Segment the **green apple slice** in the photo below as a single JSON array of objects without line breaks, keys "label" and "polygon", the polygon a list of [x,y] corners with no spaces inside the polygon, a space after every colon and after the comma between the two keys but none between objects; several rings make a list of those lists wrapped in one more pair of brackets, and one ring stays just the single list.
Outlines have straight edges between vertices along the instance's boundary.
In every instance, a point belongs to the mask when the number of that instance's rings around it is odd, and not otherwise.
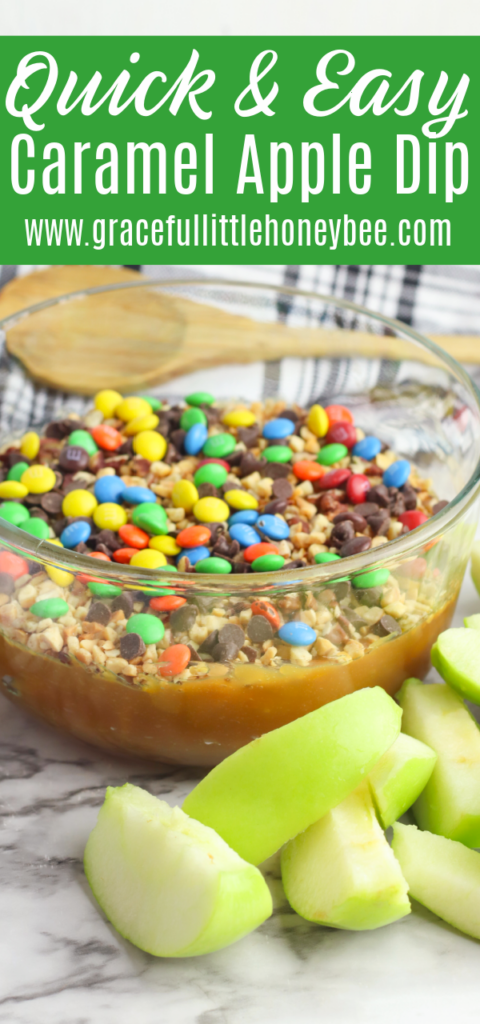
[{"label": "green apple slice", "polygon": [[398,863],[377,820],[368,785],[364,782],[340,804],[284,847],[281,858],[282,879],[288,902],[300,916],[323,925],[352,930],[369,930],[391,923],[410,912],[407,886]]},{"label": "green apple slice", "polygon": [[480,846],[480,730],[458,694],[445,684],[426,685],[415,679],[409,679],[403,685],[398,697],[403,710],[402,728],[405,732],[431,747],[437,753],[437,761],[431,776],[413,808],[415,819],[421,828],[474,847]]},{"label": "green apple slice", "polygon": [[471,575],[476,588],[480,595],[480,541],[478,541],[473,544],[471,555]]},{"label": "green apple slice", "polygon": [[439,635],[436,642],[432,648],[431,655],[432,663],[445,681],[467,699],[480,705],[480,631],[475,628],[453,628],[445,631]]},{"label": "green apple slice", "polygon": [[330,703],[278,729],[267,733],[238,750],[213,769],[188,796],[183,806],[186,813],[216,830],[222,838],[246,860],[257,865],[270,856],[286,842],[324,815],[357,787],[385,751],[392,745],[400,730],[401,710],[382,688],[360,690]]},{"label": "green apple slice", "polygon": [[472,629],[480,630],[480,614],[478,613],[464,618],[464,627]]},{"label": "green apple slice", "polygon": [[413,737],[400,733],[394,744],[380,759],[368,775],[368,782],[380,823],[385,830],[412,806],[426,785],[433,771],[437,757],[432,749]]},{"label": "green apple slice", "polygon": [[128,784],[118,788],[108,788],[96,825],[88,839],[84,859],[85,873],[96,899],[113,925],[121,935],[146,952],[163,957],[187,957],[212,952],[238,940],[261,924],[272,912],[271,896],[265,881],[259,870],[242,860],[213,830],[191,819],[178,807],[173,808],[138,787]]},{"label": "green apple slice", "polygon": [[393,849],[408,884],[410,895],[439,917],[463,932],[480,940],[480,854],[467,848],[461,843],[419,829],[415,826],[396,823],[394,827]]}]

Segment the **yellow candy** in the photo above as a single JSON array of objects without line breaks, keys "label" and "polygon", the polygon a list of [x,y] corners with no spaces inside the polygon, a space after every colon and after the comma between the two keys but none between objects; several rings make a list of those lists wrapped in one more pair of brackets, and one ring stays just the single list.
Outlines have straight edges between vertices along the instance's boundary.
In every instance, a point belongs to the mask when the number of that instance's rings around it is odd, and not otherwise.
[{"label": "yellow candy", "polygon": [[199,499],[198,491],[193,483],[185,480],[182,480],[175,483],[172,492],[172,502],[174,507],[180,507],[184,508],[186,512],[190,512]]},{"label": "yellow candy", "polygon": [[329,421],[328,416],[322,406],[316,404],[311,407],[307,420],[307,426],[314,435],[321,438],[327,434],[329,427]]},{"label": "yellow candy", "polygon": [[153,413],[149,415],[136,418],[130,421],[124,431],[125,435],[132,436],[143,431],[150,431],[155,430],[159,423],[159,417]]},{"label": "yellow candy", "polygon": [[223,420],[224,424],[230,427],[247,427],[253,425],[256,421],[255,415],[250,411],[244,408],[238,408],[224,415]]},{"label": "yellow candy", "polygon": [[177,555],[181,550],[172,536],[166,535],[161,535],[150,538],[148,547],[165,554],[163,555],[172,556]]},{"label": "yellow candy", "polygon": [[128,518],[126,511],[122,506],[112,502],[107,502],[99,505],[94,509],[93,518],[95,525],[100,529],[108,529],[116,532],[122,526],[126,525]]},{"label": "yellow candy", "polygon": [[[54,583],[63,588],[69,586],[74,580],[74,575],[64,570],[46,565],[45,568],[47,573]],[[63,546],[59,538],[49,540],[50,543],[63,548]]]},{"label": "yellow candy", "polygon": [[149,548],[137,551],[130,561],[130,565],[146,568],[155,569],[167,564],[166,556],[162,552]]},{"label": "yellow candy", "polygon": [[122,395],[116,391],[108,389],[106,389],[97,393],[94,398],[94,402],[95,408],[102,412],[104,418],[109,419],[113,417],[116,409],[122,401]]},{"label": "yellow candy", "polygon": [[93,512],[97,507],[98,503],[94,495],[89,491],[82,489],[78,489],[68,493],[64,499],[62,505],[62,511],[64,516],[91,516]]},{"label": "yellow candy", "polygon": [[28,492],[36,494],[48,492],[55,486],[56,480],[55,474],[51,468],[41,465],[30,466],[21,476],[21,482],[28,490]]},{"label": "yellow candy", "polygon": [[40,436],[35,432],[32,431],[25,434],[21,440],[20,449],[21,454],[27,458],[32,460],[36,458],[40,448]]},{"label": "yellow candy", "polygon": [[246,491],[238,489],[234,489],[225,493],[225,499],[230,507],[239,510],[253,510],[258,508],[258,500]]},{"label": "yellow candy", "polygon": [[143,398],[132,396],[122,400],[115,408],[115,415],[125,422],[129,422],[134,419],[145,416],[150,415],[152,410],[150,404]]},{"label": "yellow candy", "polygon": [[0,498],[5,499],[24,498],[28,493],[28,488],[22,482],[12,480],[0,483]]},{"label": "yellow candy", "polygon": [[196,519],[200,522],[221,522],[226,520],[230,515],[230,511],[228,505],[223,500],[213,497],[204,497],[197,501],[193,509],[193,513]]},{"label": "yellow candy", "polygon": [[161,460],[165,454],[167,449],[167,442],[162,435],[152,430],[145,430],[135,435],[133,442],[133,449],[135,453],[152,462]]}]

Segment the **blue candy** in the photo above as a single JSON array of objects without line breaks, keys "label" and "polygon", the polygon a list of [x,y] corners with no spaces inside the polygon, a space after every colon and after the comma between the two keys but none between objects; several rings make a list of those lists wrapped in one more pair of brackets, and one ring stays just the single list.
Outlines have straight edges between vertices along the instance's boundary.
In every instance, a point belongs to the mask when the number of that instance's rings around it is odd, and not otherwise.
[{"label": "blue candy", "polygon": [[366,436],[365,438],[355,444],[352,450],[352,454],[361,458],[367,461],[374,459],[379,453],[381,451],[382,443],[379,439],[373,436]]},{"label": "blue candy", "polygon": [[300,621],[292,621],[282,626],[278,631],[278,636],[284,642],[293,646],[310,646],[316,639],[316,633],[310,626]]},{"label": "blue candy", "polygon": [[390,465],[384,473],[382,478],[384,486],[401,488],[406,482],[410,474],[411,467],[409,461],[404,459],[402,460],[398,460]]},{"label": "blue candy", "polygon": [[243,510],[235,513],[228,519],[228,528],[236,524],[240,524],[254,525],[257,521],[259,517],[259,513],[254,510]]},{"label": "blue candy", "polygon": [[148,502],[152,503],[156,502],[156,496],[149,488],[138,486],[132,486],[124,488],[123,496],[123,500],[129,504],[140,504]]},{"label": "blue candy", "polygon": [[97,480],[94,487],[94,494],[100,504],[107,503],[117,503],[122,500],[125,489],[125,485],[119,476],[104,476]]},{"label": "blue candy", "polygon": [[263,436],[267,438],[269,441],[278,440],[284,437],[290,437],[295,429],[295,424],[290,420],[285,420],[280,419],[276,420],[270,420],[265,425],[263,429]]},{"label": "blue candy", "polygon": [[60,540],[64,547],[72,549],[89,538],[91,533],[91,528],[90,524],[82,520],[77,521],[72,523],[65,528],[60,535]]},{"label": "blue candy", "polygon": [[275,515],[265,514],[260,517],[257,522],[257,529],[261,530],[267,537],[273,540],[281,540],[285,539],[289,536],[290,530],[288,523],[284,520]]},{"label": "blue candy", "polygon": [[261,542],[261,537],[252,526],[244,523],[237,523],[229,527],[229,532],[232,539],[237,541],[243,548]]},{"label": "blue candy", "polygon": [[176,561],[178,563],[182,557],[187,556],[191,565],[193,565],[202,560],[210,557],[210,552],[208,548],[204,546],[198,546],[196,547],[183,549],[181,553],[177,556]]},{"label": "blue candy", "polygon": [[195,423],[187,432],[184,442],[184,446],[185,450],[188,454],[193,456],[198,454],[201,450],[207,439],[208,435],[208,429],[206,425],[202,423]]}]

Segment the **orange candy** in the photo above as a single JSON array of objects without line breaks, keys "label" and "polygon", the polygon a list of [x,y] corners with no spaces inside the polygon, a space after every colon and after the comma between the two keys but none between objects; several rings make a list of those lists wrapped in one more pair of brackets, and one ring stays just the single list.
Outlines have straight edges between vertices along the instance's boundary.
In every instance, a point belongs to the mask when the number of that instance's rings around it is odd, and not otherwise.
[{"label": "orange candy", "polygon": [[211,531],[205,526],[199,525],[185,528],[177,535],[176,540],[180,547],[187,548],[200,546],[205,544],[211,539]]},{"label": "orange candy", "polygon": [[293,465],[293,472],[298,479],[304,481],[314,481],[320,479],[327,472],[327,468],[314,461],[308,460],[300,460]]},{"label": "orange candy", "polygon": [[113,552],[113,558],[117,563],[124,564],[129,564],[131,559],[137,552],[139,548],[131,547],[124,547],[117,550]]},{"label": "orange candy", "polygon": [[273,604],[265,600],[260,600],[252,603],[251,607],[252,615],[263,615],[270,623],[275,631],[278,630],[281,624],[281,620],[279,615]]},{"label": "orange candy", "polygon": [[352,414],[345,406],[333,404],[325,407],[325,411],[328,417],[330,425],[331,425],[337,422],[346,422],[352,424],[354,422]]},{"label": "orange candy", "polygon": [[0,552],[0,572],[5,573],[17,579],[29,572],[28,565],[26,561],[21,557],[7,550]]},{"label": "orange candy", "polygon": [[259,542],[261,543],[254,544],[244,549],[243,555],[246,562],[250,563],[258,558],[268,554],[274,554],[278,555],[278,549],[274,544],[266,542]]},{"label": "orange candy", "polygon": [[147,547],[150,539],[149,535],[144,531],[138,527],[130,524],[127,524],[119,528],[118,532],[120,539],[129,547],[140,549]]},{"label": "orange candy", "polygon": [[181,673],[188,665],[191,658],[191,652],[188,646],[183,644],[176,644],[166,649],[161,655],[159,659],[159,673],[163,676],[173,677]]},{"label": "orange candy", "polygon": [[110,557],[108,556],[103,552],[91,552],[89,557],[95,558],[100,560],[111,561]]},{"label": "orange candy", "polygon": [[163,596],[152,598],[149,603],[150,608],[154,611],[163,612],[173,611],[182,606],[186,603],[186,599],[175,595],[166,595]]},{"label": "orange candy", "polygon": [[93,428],[90,432],[95,442],[101,449],[109,451],[114,451],[124,443],[124,439],[118,430],[109,425],[104,424]]}]

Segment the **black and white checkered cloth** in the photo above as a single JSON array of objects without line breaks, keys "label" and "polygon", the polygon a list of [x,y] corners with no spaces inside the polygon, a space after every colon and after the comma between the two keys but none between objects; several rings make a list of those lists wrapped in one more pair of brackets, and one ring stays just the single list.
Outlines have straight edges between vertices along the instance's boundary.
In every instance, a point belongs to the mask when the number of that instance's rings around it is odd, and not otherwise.
[{"label": "black and white checkered cloth", "polygon": [[[480,334],[480,266],[464,265],[455,266],[273,265],[257,265],[211,266],[135,266],[150,278],[163,281],[181,277],[204,278],[213,277],[231,281],[249,281],[271,285],[285,285],[349,300],[374,311],[399,320],[419,331],[429,334]],[[252,398],[262,398],[279,392],[288,400],[305,404],[341,392],[348,395],[352,360],[338,359],[317,361],[288,359],[278,363],[256,363],[245,369],[247,388],[242,389],[241,370],[227,376],[221,369],[204,371],[206,386],[225,397],[247,393]],[[20,364],[8,354],[3,343],[0,349],[0,432],[23,430],[30,424],[40,424],[67,410],[82,413],[89,401],[33,385]],[[384,360],[369,366],[369,386],[402,372],[398,364]],[[202,386],[202,371],[184,379],[180,391],[177,381],[161,386],[160,393],[177,395]],[[36,267],[1,266],[0,271],[0,288],[14,276],[35,271]],[[281,299],[278,308],[279,319],[288,321],[290,306]],[[480,367],[469,367],[472,376],[480,386]]]}]

